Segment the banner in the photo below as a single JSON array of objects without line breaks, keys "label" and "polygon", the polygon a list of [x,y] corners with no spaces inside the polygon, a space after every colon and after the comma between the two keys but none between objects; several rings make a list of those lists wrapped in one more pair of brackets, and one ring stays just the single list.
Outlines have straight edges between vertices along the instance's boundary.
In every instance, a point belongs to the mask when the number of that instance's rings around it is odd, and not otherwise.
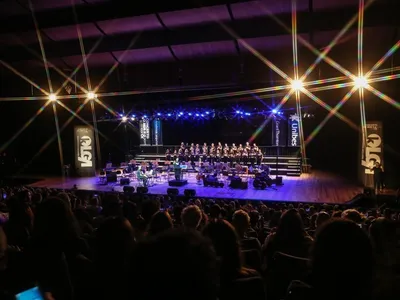
[{"label": "banner", "polygon": [[162,121],[158,119],[156,119],[152,121],[152,145],[155,146],[159,146],[163,145],[162,132]]},{"label": "banner", "polygon": [[92,128],[88,126],[76,126],[74,130],[75,142],[75,165],[78,176],[95,176],[95,160],[94,133]]},{"label": "banner", "polygon": [[367,122],[366,127],[366,138],[367,139],[363,140],[361,132],[360,145],[359,175],[360,182],[366,187],[374,188],[374,181],[373,176],[374,172],[372,169],[377,161],[384,168],[383,149],[383,127],[381,122]]},{"label": "banner", "polygon": [[289,124],[288,128],[289,132],[288,141],[288,146],[296,147],[300,147],[300,136],[299,121],[299,117],[297,114],[293,114],[289,116]]},{"label": "banner", "polygon": [[139,124],[140,136],[140,146],[151,146],[150,129],[150,123],[149,119],[145,118],[145,119],[140,120]]},{"label": "banner", "polygon": [[287,137],[286,120],[283,119],[277,116],[275,116],[272,123],[272,146],[286,146],[287,144]]}]

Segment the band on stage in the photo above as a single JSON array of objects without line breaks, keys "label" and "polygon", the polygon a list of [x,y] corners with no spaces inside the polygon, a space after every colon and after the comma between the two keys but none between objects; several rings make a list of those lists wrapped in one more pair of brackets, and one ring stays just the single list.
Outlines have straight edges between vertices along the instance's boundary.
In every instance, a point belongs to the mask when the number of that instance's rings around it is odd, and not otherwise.
[{"label": "band on stage", "polygon": [[191,143],[190,146],[182,142],[179,148],[175,149],[167,149],[165,154],[167,161],[174,161],[178,159],[179,162],[189,162],[193,163],[198,162],[208,162],[213,165],[220,162],[229,163],[232,165],[236,163],[243,164],[260,165],[263,158],[263,154],[260,148],[255,143],[251,145],[248,141],[244,146],[240,143],[238,147],[234,142],[230,147],[226,142],[223,146],[220,141],[216,146],[213,142],[209,147],[206,142],[203,145]]}]

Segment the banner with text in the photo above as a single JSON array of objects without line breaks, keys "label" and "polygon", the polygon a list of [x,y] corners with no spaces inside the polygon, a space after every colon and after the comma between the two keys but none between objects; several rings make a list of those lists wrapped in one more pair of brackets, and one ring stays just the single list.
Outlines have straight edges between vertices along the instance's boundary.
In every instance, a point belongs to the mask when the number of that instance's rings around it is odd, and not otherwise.
[{"label": "banner with text", "polygon": [[286,129],[287,124],[286,120],[277,116],[273,119],[272,126],[272,146],[286,146],[287,144],[287,127]]},{"label": "banner with text", "polygon": [[299,117],[297,114],[293,114],[289,116],[288,125],[288,129],[289,133],[288,138],[288,146],[296,147],[300,147],[300,136],[299,121]]},{"label": "banner with text", "polygon": [[151,146],[150,124],[150,123],[149,119],[145,118],[145,119],[140,120],[139,124],[140,134],[140,146]]},{"label": "banner with text", "polygon": [[78,176],[95,176],[95,156],[94,137],[94,133],[92,128],[88,126],[76,126],[74,130],[75,144],[75,165]]},{"label": "banner with text", "polygon": [[381,166],[384,167],[383,150],[383,127],[381,122],[367,122],[366,127],[366,138],[364,141],[362,138],[362,134],[361,132],[360,145],[360,157],[358,166],[359,176],[360,182],[366,187],[374,187],[374,182],[373,175],[374,173],[373,168],[376,162],[380,163]]},{"label": "banner with text", "polygon": [[152,121],[152,145],[155,146],[159,146],[163,145],[162,130],[162,121],[158,119],[156,119]]}]

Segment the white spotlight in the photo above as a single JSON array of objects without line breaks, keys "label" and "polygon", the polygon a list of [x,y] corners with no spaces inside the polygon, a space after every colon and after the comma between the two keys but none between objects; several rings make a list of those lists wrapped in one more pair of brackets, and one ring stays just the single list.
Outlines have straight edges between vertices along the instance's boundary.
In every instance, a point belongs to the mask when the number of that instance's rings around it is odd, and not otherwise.
[{"label": "white spotlight", "polygon": [[368,85],[368,79],[366,77],[362,76],[358,77],[354,79],[354,84],[358,89],[362,88],[366,88]]},{"label": "white spotlight", "polygon": [[123,117],[122,118],[122,122],[126,122],[128,118],[125,116]]},{"label": "white spotlight", "polygon": [[96,94],[92,92],[88,92],[87,97],[89,99],[95,99],[96,98]]},{"label": "white spotlight", "polygon": [[304,86],[303,82],[300,80],[293,80],[291,84],[291,88],[295,91],[297,91],[301,90]]},{"label": "white spotlight", "polygon": [[49,100],[52,101],[56,101],[57,99],[56,95],[54,94],[50,94],[49,96]]}]

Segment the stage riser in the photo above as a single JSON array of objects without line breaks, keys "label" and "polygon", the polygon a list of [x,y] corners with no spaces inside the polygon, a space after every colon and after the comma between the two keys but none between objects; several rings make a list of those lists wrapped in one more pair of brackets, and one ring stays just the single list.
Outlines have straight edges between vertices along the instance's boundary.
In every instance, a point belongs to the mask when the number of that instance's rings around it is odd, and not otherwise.
[{"label": "stage riser", "polygon": [[[295,157],[287,157],[283,156],[278,158],[274,157],[264,157],[262,164],[264,165],[268,165],[271,171],[271,175],[276,175],[276,169],[278,169],[278,175],[295,176],[300,176],[302,172],[301,171],[301,158]],[[148,162],[158,160],[160,165],[164,165],[166,161],[165,159],[165,155],[151,154],[146,154],[142,155],[139,155],[135,158],[137,162]],[[250,163],[247,164],[250,166]]]}]

